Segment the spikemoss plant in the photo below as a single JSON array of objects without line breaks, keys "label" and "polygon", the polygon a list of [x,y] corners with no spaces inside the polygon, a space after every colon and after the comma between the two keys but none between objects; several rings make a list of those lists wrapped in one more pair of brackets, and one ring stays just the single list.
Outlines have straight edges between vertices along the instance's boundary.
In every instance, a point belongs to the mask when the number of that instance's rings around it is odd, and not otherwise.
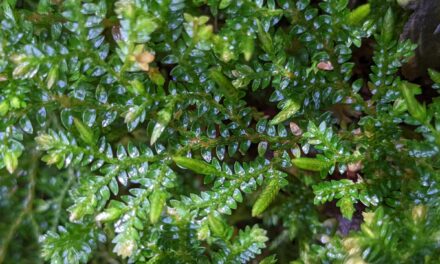
[{"label": "spikemoss plant", "polygon": [[[440,73],[429,70],[433,85],[411,83],[400,77],[399,68],[411,58],[416,45],[398,38],[407,15],[394,0],[372,0],[350,10],[348,0],[117,0],[43,0],[37,1],[3,0],[0,5],[0,232],[1,236],[0,263],[371,263],[438,263],[440,256],[440,97],[423,96],[428,89],[433,96],[440,85]],[[368,67],[362,71],[354,51],[367,50]]]}]

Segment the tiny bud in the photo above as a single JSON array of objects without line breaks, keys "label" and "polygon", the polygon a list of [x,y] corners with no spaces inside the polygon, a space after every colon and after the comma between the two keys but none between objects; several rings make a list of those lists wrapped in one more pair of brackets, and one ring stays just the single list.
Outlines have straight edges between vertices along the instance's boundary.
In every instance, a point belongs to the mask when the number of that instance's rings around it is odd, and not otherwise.
[{"label": "tiny bud", "polygon": [[348,170],[351,172],[357,172],[361,170],[363,166],[362,161],[358,161],[358,162],[348,164]]},{"label": "tiny bud", "polygon": [[329,243],[331,239],[328,235],[324,234],[319,234],[321,235],[317,235],[319,236],[317,237],[319,241],[323,244],[325,244]]},{"label": "tiny bud", "polygon": [[71,222],[75,222],[78,218],[78,214],[74,211],[75,212],[71,212],[71,214],[69,216],[69,221]]},{"label": "tiny bud", "polygon": [[35,140],[40,148],[44,150],[47,150],[51,148],[53,141],[53,137],[47,134],[41,134],[35,138]]},{"label": "tiny bud", "polygon": [[367,225],[371,225],[372,222],[374,218],[375,214],[372,212],[364,212],[362,213],[364,221]]},{"label": "tiny bud", "polygon": [[155,57],[153,54],[147,51],[145,51],[137,55],[136,56],[135,58],[138,65],[142,70],[147,71],[149,70],[149,64],[154,61]]},{"label": "tiny bud", "polygon": [[221,60],[224,62],[228,62],[232,59],[234,58],[234,54],[228,49],[225,48],[222,52],[221,55]]},{"label": "tiny bud", "polygon": [[332,71],[334,68],[331,62],[329,61],[322,61],[318,63],[317,66],[318,69],[326,71]]},{"label": "tiny bud", "polygon": [[361,249],[359,241],[359,239],[350,237],[345,239],[344,238],[343,243],[342,243],[345,249],[350,255],[354,255],[360,253],[362,249]]},{"label": "tiny bud", "polygon": [[115,41],[116,42],[121,41],[122,39],[120,28],[120,26],[113,26],[111,29],[111,33],[113,38]]},{"label": "tiny bud", "polygon": [[178,214],[177,210],[175,208],[167,207],[166,210],[168,215],[175,216],[179,215]]},{"label": "tiny bud", "polygon": [[424,205],[416,205],[418,206],[414,206],[412,210],[412,218],[415,223],[419,223],[423,222],[426,218],[427,211],[427,207]]},{"label": "tiny bud", "polygon": [[362,130],[359,128],[357,128],[352,131],[353,135],[354,135],[358,136],[362,134]]},{"label": "tiny bud", "polygon": [[17,97],[15,96],[11,98],[10,101],[10,106],[15,109],[16,109],[20,108],[21,104],[20,99]]},{"label": "tiny bud", "polygon": [[115,253],[123,258],[130,257],[136,249],[136,242],[132,239],[129,239],[125,240],[115,246],[114,251]]},{"label": "tiny bud", "polygon": [[212,25],[205,25],[207,26],[202,26],[197,33],[198,38],[201,40],[208,40],[210,39],[212,35],[213,29]]},{"label": "tiny bud", "polygon": [[348,96],[344,99],[345,104],[353,104],[354,100],[352,97]]},{"label": "tiny bud", "polygon": [[300,127],[295,123],[293,122],[291,122],[289,123],[290,129],[293,135],[297,136],[301,136],[303,132],[302,131]]}]

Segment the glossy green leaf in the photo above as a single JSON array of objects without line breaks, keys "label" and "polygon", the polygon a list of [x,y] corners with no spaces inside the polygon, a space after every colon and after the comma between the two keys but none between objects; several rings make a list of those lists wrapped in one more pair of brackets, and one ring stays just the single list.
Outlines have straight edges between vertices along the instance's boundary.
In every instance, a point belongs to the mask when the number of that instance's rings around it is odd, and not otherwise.
[{"label": "glossy green leaf", "polygon": [[217,169],[213,166],[203,161],[202,161],[195,159],[183,157],[173,157],[174,162],[178,165],[184,168],[189,169],[195,172],[196,173],[206,175],[214,174],[218,174],[218,173]]},{"label": "glossy green leaf", "polygon": [[331,165],[327,162],[316,158],[310,158],[302,157],[300,158],[296,158],[292,160],[292,162],[297,168],[306,170],[319,172],[326,169]]},{"label": "glossy green leaf", "polygon": [[150,202],[151,206],[150,211],[150,222],[154,224],[158,221],[160,217],[166,202],[167,195],[164,191],[160,190],[154,190],[151,196],[150,197]]}]

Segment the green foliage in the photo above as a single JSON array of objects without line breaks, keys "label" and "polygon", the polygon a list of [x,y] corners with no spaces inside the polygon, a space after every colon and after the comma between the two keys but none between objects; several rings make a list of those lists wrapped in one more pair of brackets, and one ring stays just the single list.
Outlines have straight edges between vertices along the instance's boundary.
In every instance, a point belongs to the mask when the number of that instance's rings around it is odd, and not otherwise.
[{"label": "green foliage", "polygon": [[[440,258],[440,101],[438,96],[440,77],[438,70],[429,69],[422,85],[405,80],[399,70],[413,56],[416,44],[398,39],[407,13],[394,1],[371,0],[351,10],[348,0],[237,0],[108,0],[26,1],[4,0],[0,7],[0,263],[215,263],[437,263]],[[361,65],[358,53],[365,49],[372,62]]]},{"label": "green foliage", "polygon": [[58,232],[48,231],[44,238],[45,242],[42,249],[42,255],[44,259],[49,260],[53,263],[66,263],[64,262],[72,263],[87,262],[91,254],[96,248],[98,242],[105,242],[105,236],[99,233],[91,226],[69,225],[67,230],[61,226],[58,228]]},{"label": "green foliage", "polygon": [[340,199],[336,205],[341,208],[341,212],[344,217],[351,219],[353,214],[355,210],[353,205],[358,199],[366,206],[374,205],[373,206],[378,205],[379,200],[377,196],[368,194],[369,187],[368,189],[364,183],[354,183],[353,181],[344,179],[337,181],[327,181],[319,183],[313,186],[313,191],[315,195],[314,202],[315,204],[324,203],[328,201],[331,201],[335,198]]}]

